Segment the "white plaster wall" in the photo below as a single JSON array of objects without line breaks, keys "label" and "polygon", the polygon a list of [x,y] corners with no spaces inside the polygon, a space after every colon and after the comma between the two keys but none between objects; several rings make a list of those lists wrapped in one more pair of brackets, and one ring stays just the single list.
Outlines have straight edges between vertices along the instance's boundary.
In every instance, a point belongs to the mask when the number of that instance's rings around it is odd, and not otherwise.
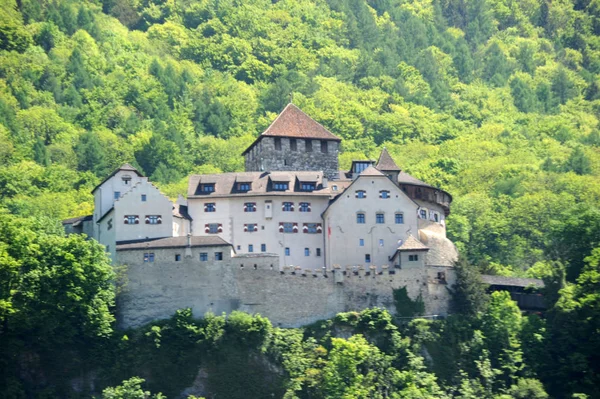
[{"label": "white plaster wall", "polygon": [[[327,263],[329,268],[336,264],[344,267],[355,265],[365,265],[365,254],[371,254],[371,265],[379,266],[393,264],[389,259],[395,252],[398,246],[398,240],[405,240],[408,236],[408,230],[415,238],[418,233],[417,220],[417,204],[410,199],[394,184],[386,176],[361,176],[331,205],[324,216],[327,226],[331,231],[327,249]],[[357,224],[356,217],[357,212],[365,212],[366,224]],[[402,212],[404,216],[404,224],[395,224],[395,212]],[[376,224],[376,215],[379,211],[385,214],[385,224]],[[385,199],[379,198],[379,190],[390,190],[390,198]],[[367,197],[362,199],[354,197],[357,190],[366,190]],[[359,246],[359,241],[362,237],[364,241],[364,247]],[[380,238],[384,240],[384,246],[379,245]]]},{"label": "white plaster wall", "polygon": [[177,236],[188,236],[186,235],[190,233],[190,221],[186,219],[178,217],[173,217],[173,229],[172,234],[174,237]]},{"label": "white plaster wall", "polygon": [[[172,213],[173,205],[169,199],[160,192],[157,188],[147,181],[142,181],[135,185],[115,203],[115,215],[114,219],[116,230],[116,241],[135,240],[149,238],[171,237],[173,233],[173,215]],[[162,224],[146,224],[144,219],[146,215],[162,215]],[[124,219],[125,215],[138,215],[140,220],[139,224],[125,224]],[[146,194],[146,202],[141,200],[141,194]]]},{"label": "white plaster wall", "polygon": [[[115,175],[110,178],[99,187],[94,193],[94,223],[105,214],[113,205],[115,201],[114,196],[114,192],[120,192],[121,197],[139,182],[148,180],[147,177],[140,177],[135,172],[127,171],[118,171]],[[125,185],[122,179],[125,175],[130,176],[132,181]]]},{"label": "white plaster wall", "polygon": [[[223,233],[219,235],[227,241],[232,243],[238,254],[248,253],[249,245],[253,245],[254,253],[261,253],[261,244],[266,244],[266,252],[279,254],[279,267],[290,265],[299,266],[303,268],[320,269],[324,266],[325,259],[324,236],[325,228],[321,215],[327,206],[330,198],[323,196],[251,196],[245,197],[188,199],[188,212],[193,220],[192,230],[194,235],[210,235],[205,233],[205,223],[222,223]],[[279,233],[279,222],[298,223],[298,233]],[[304,233],[302,228],[304,223],[322,223],[323,233]],[[244,205],[247,201],[256,203],[256,212],[244,212]],[[299,202],[309,202],[311,206],[311,212],[299,212]],[[216,212],[204,212],[204,203],[214,202],[216,206]],[[282,211],[283,202],[294,202],[294,212]],[[244,224],[257,224],[258,232],[244,232]],[[267,217],[265,206],[265,201],[271,201],[272,217]],[[290,248],[290,256],[285,256],[285,247]],[[305,248],[309,248],[309,256],[305,256]],[[317,256],[317,248],[321,249],[321,256]]]}]

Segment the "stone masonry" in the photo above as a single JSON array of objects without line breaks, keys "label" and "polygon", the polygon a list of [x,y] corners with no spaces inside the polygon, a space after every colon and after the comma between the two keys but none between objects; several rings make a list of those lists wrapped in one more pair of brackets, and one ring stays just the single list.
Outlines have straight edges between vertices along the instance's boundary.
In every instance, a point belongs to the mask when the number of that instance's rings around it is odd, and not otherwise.
[{"label": "stone masonry", "polygon": [[[322,140],[265,136],[261,138],[245,156],[245,171],[311,171],[315,170],[315,165],[319,165],[320,170],[324,171],[324,176],[330,179],[337,178],[339,171],[338,157],[339,151],[339,142],[331,140]],[[276,149],[275,140],[279,140],[282,149]],[[307,151],[307,142],[311,143],[311,149]],[[296,146],[296,150],[292,149],[292,144],[295,140]],[[322,143],[326,146],[326,152],[323,152]]]}]

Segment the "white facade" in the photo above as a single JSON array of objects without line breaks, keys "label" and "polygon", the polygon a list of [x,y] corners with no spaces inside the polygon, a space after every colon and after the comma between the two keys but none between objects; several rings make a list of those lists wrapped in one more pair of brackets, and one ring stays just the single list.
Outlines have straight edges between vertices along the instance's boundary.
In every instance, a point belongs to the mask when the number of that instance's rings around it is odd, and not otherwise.
[{"label": "white facade", "polygon": [[383,175],[375,176],[368,176],[360,175],[331,205],[324,214],[325,224],[329,235],[327,245],[327,263],[330,267],[335,264],[343,267],[354,266],[380,266],[393,264],[391,258],[401,243],[411,233],[416,235],[418,231],[417,211],[419,206],[403,192],[389,179]]},{"label": "white facade", "polygon": [[[319,269],[325,266],[323,224],[321,215],[329,204],[330,195],[256,195],[232,196],[228,198],[189,198],[188,203],[189,214],[192,219],[192,235],[199,236],[216,234],[234,245],[235,253],[274,253],[279,255],[280,267],[289,266],[299,266],[305,269]],[[297,228],[287,233],[288,224],[282,233],[280,223],[290,223]],[[311,205],[301,207],[302,203]],[[218,230],[214,233],[215,223]]]}]

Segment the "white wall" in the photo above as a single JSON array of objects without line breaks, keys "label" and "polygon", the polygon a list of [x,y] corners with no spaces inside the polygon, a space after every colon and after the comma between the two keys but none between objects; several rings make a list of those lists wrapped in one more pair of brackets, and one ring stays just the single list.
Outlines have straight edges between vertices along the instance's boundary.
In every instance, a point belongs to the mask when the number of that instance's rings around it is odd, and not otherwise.
[{"label": "white wall", "polygon": [[[371,265],[379,266],[393,264],[389,258],[394,254],[398,246],[398,240],[407,238],[409,229],[413,236],[418,235],[417,214],[417,204],[409,198],[393,183],[386,176],[360,176],[329,208],[324,216],[326,225],[331,231],[327,249],[327,264],[330,269],[335,263],[344,267],[355,265],[365,265],[365,254],[371,254]],[[395,212],[402,212],[404,216],[404,224],[395,224]],[[366,224],[357,224],[357,212],[365,212]],[[376,215],[379,211],[385,214],[385,224],[376,224]],[[381,190],[390,190],[390,198],[384,199],[378,197]],[[354,193],[358,190],[366,190],[366,198],[356,198]],[[362,237],[365,246],[360,246],[359,241]],[[383,246],[379,245],[379,240],[383,240]]]},{"label": "white wall", "polygon": [[[115,192],[120,192],[121,197],[132,188],[136,184],[142,181],[147,181],[147,177],[140,177],[135,172],[129,171],[123,171],[119,170],[116,174],[103,183],[94,193],[94,217],[93,221],[96,222],[114,205],[115,200],[114,198]],[[131,177],[131,181],[126,185],[123,179],[124,175]]]},{"label": "white wall", "polygon": [[[196,198],[188,199],[188,212],[192,218],[192,234],[200,236],[209,235],[205,233],[205,223],[222,223],[223,232],[219,236],[231,243],[238,254],[248,253],[250,244],[252,244],[254,253],[261,253],[261,244],[266,244],[266,252],[279,254],[279,267],[291,265],[299,266],[305,269],[321,269],[324,265],[325,252],[324,243],[324,234],[325,228],[321,216],[329,201],[328,196],[293,195],[287,196],[274,195],[270,196],[253,196],[222,198]],[[298,223],[298,233],[279,233],[279,222]],[[303,233],[303,223],[321,223],[323,233]],[[244,212],[244,205],[247,201],[256,203],[256,212]],[[311,212],[299,212],[299,202],[309,202],[311,206]],[[214,202],[216,206],[216,212],[204,212],[204,203]],[[282,211],[283,202],[294,202],[294,212]],[[257,224],[258,232],[244,232],[244,224]],[[272,218],[269,218],[266,208],[266,201],[271,201]],[[285,256],[285,247],[290,248],[290,256]],[[309,248],[309,256],[305,256],[305,248]],[[321,250],[321,255],[317,257],[317,248]]]},{"label": "white wall", "polygon": [[[134,240],[149,238],[171,237],[173,234],[173,205],[169,199],[160,192],[157,188],[147,181],[141,181],[115,202],[114,217],[117,241]],[[145,215],[160,215],[162,218],[162,224],[145,224]],[[139,224],[125,224],[124,219],[125,215],[135,215],[139,216]],[[146,194],[146,202],[141,200],[142,194]]]}]

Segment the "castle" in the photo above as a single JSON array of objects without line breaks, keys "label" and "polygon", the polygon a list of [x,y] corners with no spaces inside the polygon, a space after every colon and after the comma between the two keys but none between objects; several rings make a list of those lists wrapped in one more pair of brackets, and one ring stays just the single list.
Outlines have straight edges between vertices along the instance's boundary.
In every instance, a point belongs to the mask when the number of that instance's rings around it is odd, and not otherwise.
[{"label": "castle", "polygon": [[137,170],[126,163],[94,188],[94,215],[63,221],[69,233],[84,233],[104,244],[114,263],[127,265],[127,286],[119,299],[118,314],[122,326],[134,326],[154,319],[168,317],[179,308],[190,307],[200,316],[208,311],[219,313],[239,309],[263,314],[280,326],[298,326],[345,311],[380,305],[394,311],[393,290],[404,286],[412,298],[422,297],[428,314],[447,313],[448,295],[445,285],[453,282],[452,266],[457,257],[456,248],[446,237],[445,220],[450,211],[451,195],[407,174],[399,168],[384,148],[377,161],[353,161],[350,171],[340,171],[338,165],[340,139],[290,103],[273,122],[245,151],[245,172],[196,175],[189,176],[187,195],[173,203]]}]

